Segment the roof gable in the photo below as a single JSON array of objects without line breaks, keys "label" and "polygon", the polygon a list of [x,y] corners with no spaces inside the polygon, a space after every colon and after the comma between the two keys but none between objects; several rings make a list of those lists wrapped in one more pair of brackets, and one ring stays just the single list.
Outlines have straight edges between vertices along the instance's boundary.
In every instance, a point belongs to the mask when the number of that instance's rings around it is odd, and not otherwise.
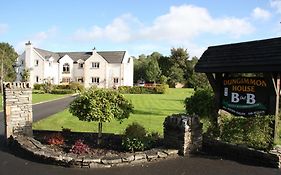
[{"label": "roof gable", "polygon": [[216,46],[208,47],[199,60],[195,67],[195,71],[200,72],[262,72],[281,72],[281,37],[269,39],[246,42]]}]

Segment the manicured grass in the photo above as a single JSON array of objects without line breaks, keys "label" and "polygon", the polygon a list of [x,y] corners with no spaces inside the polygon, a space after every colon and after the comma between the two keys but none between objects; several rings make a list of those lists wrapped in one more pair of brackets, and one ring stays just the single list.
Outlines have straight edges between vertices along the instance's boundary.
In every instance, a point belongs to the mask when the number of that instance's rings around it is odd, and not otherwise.
[{"label": "manicured grass", "polygon": [[[61,98],[66,96],[68,95],[62,94],[32,94],[32,102],[33,104],[41,102],[53,100]],[[0,106],[0,110],[3,110],[2,103],[2,94],[0,94],[0,102],[1,100]]]},{"label": "manicured grass", "polygon": [[[133,122],[137,122],[144,126],[149,132],[156,131],[162,134],[163,130],[163,122],[166,117],[174,113],[180,113],[185,111],[183,102],[185,98],[193,93],[193,89],[169,89],[169,92],[166,94],[133,94],[125,95],[126,98],[131,100],[134,106],[134,113],[130,115],[129,119],[125,119],[121,124],[117,121],[114,120],[108,123],[103,123],[103,133],[123,133],[128,124]],[[96,122],[88,122],[80,121],[75,117],[70,114],[67,109],[59,113],[37,122],[33,124],[33,129],[46,130],[61,130],[62,127],[69,128],[73,131],[93,132],[97,132],[97,126],[98,126]]]}]

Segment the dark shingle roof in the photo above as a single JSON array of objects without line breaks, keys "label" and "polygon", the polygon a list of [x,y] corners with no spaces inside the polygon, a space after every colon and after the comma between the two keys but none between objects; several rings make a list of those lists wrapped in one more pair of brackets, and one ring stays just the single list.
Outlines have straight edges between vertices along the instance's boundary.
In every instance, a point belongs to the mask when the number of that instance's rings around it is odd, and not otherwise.
[{"label": "dark shingle roof", "polygon": [[[57,61],[61,58],[66,55],[70,56],[73,60],[75,62],[76,62],[80,59],[85,61],[86,60],[92,55],[92,52],[53,52],[37,48],[34,49],[43,57],[46,58],[52,57],[51,56]],[[125,55],[125,51],[104,51],[100,52],[96,52],[100,55],[109,63],[122,63],[123,59]]]},{"label": "dark shingle roof", "polygon": [[223,45],[217,46],[212,46],[207,49],[203,54],[199,60],[195,67],[195,72],[204,72],[208,73],[215,72],[281,72],[281,37],[269,39],[253,41],[240,43]]}]

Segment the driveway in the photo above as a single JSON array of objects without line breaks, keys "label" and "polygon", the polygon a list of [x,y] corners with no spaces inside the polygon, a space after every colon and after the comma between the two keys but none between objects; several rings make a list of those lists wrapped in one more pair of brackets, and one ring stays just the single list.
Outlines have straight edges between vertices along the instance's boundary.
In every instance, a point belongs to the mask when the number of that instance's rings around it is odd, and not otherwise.
[{"label": "driveway", "polygon": [[[109,169],[79,169],[67,168],[51,165],[44,164],[18,157],[10,153],[3,143],[4,124],[3,119],[3,113],[0,113],[0,155],[0,175],[73,175],[81,175],[79,174],[88,175],[115,175],[119,174],[126,175],[281,175],[281,171],[277,169],[261,167],[238,163],[234,161],[225,160],[214,157],[203,156],[181,157],[155,162],[132,166],[108,168]],[[62,99],[51,102],[39,104],[33,106],[33,112],[34,120],[36,121],[43,118],[63,110],[68,106],[69,102],[73,100],[74,96]]]}]

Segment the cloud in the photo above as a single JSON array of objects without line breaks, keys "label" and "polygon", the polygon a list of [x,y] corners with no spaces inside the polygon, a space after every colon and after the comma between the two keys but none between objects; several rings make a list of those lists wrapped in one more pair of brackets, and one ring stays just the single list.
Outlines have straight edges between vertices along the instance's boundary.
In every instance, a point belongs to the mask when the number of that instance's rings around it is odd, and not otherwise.
[{"label": "cloud", "polygon": [[134,35],[133,35],[136,28],[133,26],[137,26],[141,25],[137,18],[136,18],[129,14],[125,14],[121,16],[116,18],[109,24],[103,28],[95,25],[88,30],[82,29],[77,30],[72,38],[75,40],[86,41],[92,41],[102,39],[106,39],[115,42],[126,42],[132,39]]},{"label": "cloud", "polygon": [[216,18],[211,16],[206,8],[199,7],[191,5],[182,5],[180,6],[172,6],[169,11],[169,12],[154,19],[153,24],[145,26],[139,19],[129,14],[123,15],[114,19],[111,23],[103,27],[95,25],[89,29],[80,29],[76,31],[72,38],[79,41],[84,41],[107,40],[117,42],[142,41],[144,40],[149,41],[166,41],[170,43],[178,43],[187,40],[191,40],[200,35],[205,33],[218,35],[219,34],[227,35],[231,37],[238,37],[254,32],[254,27],[244,19],[239,19],[234,17]]},{"label": "cloud", "polygon": [[244,19],[240,19],[232,17],[222,18],[215,18],[210,15],[207,9],[191,5],[184,5],[180,6],[175,6],[171,7],[169,13],[163,15],[156,18],[152,26],[148,27],[142,31],[142,35],[147,38],[159,40],[164,40],[176,42],[193,39],[201,34],[207,33],[212,34],[223,34],[228,35],[234,37],[239,37],[250,33],[254,31],[254,27],[248,22]]},{"label": "cloud", "polygon": [[280,13],[281,15],[281,0],[270,0],[270,6],[275,9],[276,9],[277,13]]},{"label": "cloud", "polygon": [[25,43],[29,41],[31,41],[31,43],[37,47],[38,47],[45,41],[56,36],[58,31],[56,26],[54,26],[45,31],[41,31],[30,36],[25,38],[24,40],[20,41],[16,44],[15,49],[18,53],[21,53],[24,49]]},{"label": "cloud", "polygon": [[0,35],[5,33],[5,31],[6,33],[8,29],[8,25],[6,24],[1,24],[0,22]]},{"label": "cloud", "polygon": [[258,20],[262,20],[264,21],[270,19],[271,15],[271,13],[265,10],[258,7],[257,7],[252,11],[252,15],[251,15],[254,19]]}]

